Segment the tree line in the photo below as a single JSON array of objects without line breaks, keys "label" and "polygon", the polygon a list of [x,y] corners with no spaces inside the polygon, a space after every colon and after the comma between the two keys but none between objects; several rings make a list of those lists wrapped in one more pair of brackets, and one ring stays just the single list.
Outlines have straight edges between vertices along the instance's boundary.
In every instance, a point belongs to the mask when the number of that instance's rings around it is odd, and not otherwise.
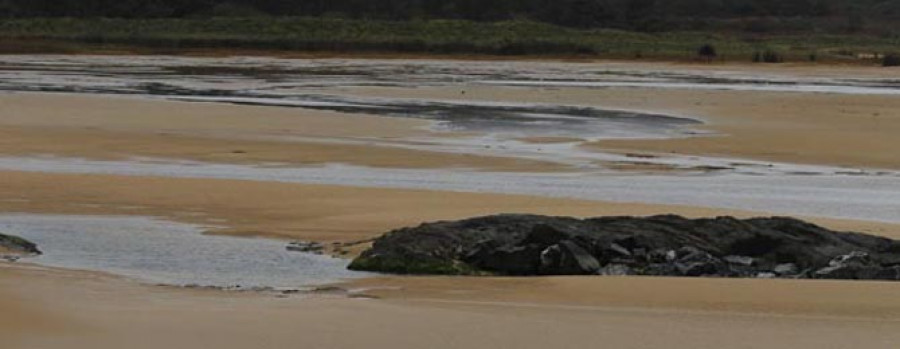
[{"label": "tree line", "polygon": [[404,20],[456,19],[478,21],[531,20],[578,28],[613,28],[642,31],[733,29],[753,31],[818,30],[862,30],[870,23],[876,23],[891,30],[897,30],[897,22],[900,18],[900,1],[894,0],[0,0],[0,18],[58,17],[157,18],[197,18],[221,16],[279,16],[336,17],[357,19]]}]

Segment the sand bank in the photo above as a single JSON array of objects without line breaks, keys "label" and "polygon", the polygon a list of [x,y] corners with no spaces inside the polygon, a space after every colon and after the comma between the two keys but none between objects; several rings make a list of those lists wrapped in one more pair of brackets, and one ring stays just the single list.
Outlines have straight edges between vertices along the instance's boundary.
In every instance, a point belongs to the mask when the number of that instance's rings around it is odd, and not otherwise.
[{"label": "sand bank", "polygon": [[8,155],[52,155],[101,159],[125,159],[133,157],[153,157],[225,163],[254,164],[310,165],[328,163],[343,163],[379,167],[418,168],[475,168],[502,171],[548,171],[562,169],[561,165],[546,162],[461,154],[443,153],[376,145],[370,143],[401,143],[405,137],[436,137],[440,135],[427,130],[429,122],[413,119],[361,116],[323,111],[314,111],[286,108],[181,102],[114,96],[16,93],[0,95],[0,153]]}]

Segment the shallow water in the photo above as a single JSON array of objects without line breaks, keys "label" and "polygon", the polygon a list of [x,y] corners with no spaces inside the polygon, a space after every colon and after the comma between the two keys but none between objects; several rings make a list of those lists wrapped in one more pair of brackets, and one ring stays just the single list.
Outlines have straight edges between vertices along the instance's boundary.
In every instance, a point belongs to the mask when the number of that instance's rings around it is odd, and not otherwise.
[{"label": "shallow water", "polygon": [[275,97],[269,96],[241,97],[225,96],[171,97],[176,100],[303,108],[347,113],[433,120],[437,122],[436,130],[486,133],[507,138],[533,136],[573,137],[589,139],[654,138],[682,137],[694,132],[687,127],[703,123],[690,118],[640,112],[590,107],[537,104],[470,102],[439,100],[424,100],[393,98],[371,98],[307,94],[299,94],[294,96]]},{"label": "shallow water", "polygon": [[266,239],[252,239],[202,235],[203,227],[143,217],[69,216],[12,214],[1,214],[0,219],[0,231],[25,238],[36,243],[44,254],[26,261],[46,266],[105,272],[133,278],[148,283],[183,286],[190,285],[242,289],[265,287],[280,288],[295,288],[333,282],[367,275],[346,270],[347,260],[302,253],[286,251],[284,242]]}]

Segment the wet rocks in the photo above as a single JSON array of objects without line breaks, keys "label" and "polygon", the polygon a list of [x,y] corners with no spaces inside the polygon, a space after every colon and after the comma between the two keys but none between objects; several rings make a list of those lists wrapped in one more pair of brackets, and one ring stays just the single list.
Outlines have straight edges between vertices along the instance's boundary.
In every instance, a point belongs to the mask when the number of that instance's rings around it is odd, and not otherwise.
[{"label": "wet rocks", "polygon": [[629,266],[621,264],[608,264],[600,269],[598,273],[599,275],[608,276],[624,276],[633,275],[633,271]]},{"label": "wet rocks", "polygon": [[40,255],[41,251],[37,247],[37,245],[27,240],[14,236],[0,234],[0,252],[6,251],[13,254],[24,255]]},{"label": "wet rocks", "polygon": [[479,275],[637,275],[707,277],[763,277],[900,280],[900,242],[884,238],[855,233],[837,232],[795,219],[778,217],[740,220],[735,218],[691,219],[671,215],[648,217],[605,217],[586,219],[524,215],[499,215],[449,222],[440,222],[396,230],[376,240],[373,246],[350,264],[350,269],[393,273]]},{"label": "wet rocks", "polygon": [[786,263],[784,264],[779,264],[773,268],[772,272],[778,276],[792,276],[801,273],[796,264],[790,263]]},{"label": "wet rocks", "polygon": [[876,280],[900,280],[900,266],[892,265],[885,265],[874,260],[868,253],[860,251],[854,251],[849,254],[837,256],[829,262],[828,266],[817,270],[814,274],[817,278],[826,279],[853,279]]},{"label": "wet rocks", "polygon": [[286,248],[289,251],[307,253],[319,254],[323,254],[325,247],[322,243],[316,242],[296,241],[288,244]]},{"label": "wet rocks", "polygon": [[600,262],[593,256],[573,241],[565,240],[547,248],[542,252],[540,257],[541,263],[539,271],[540,274],[555,275],[563,274],[568,275],[584,275],[595,274],[601,267]]}]

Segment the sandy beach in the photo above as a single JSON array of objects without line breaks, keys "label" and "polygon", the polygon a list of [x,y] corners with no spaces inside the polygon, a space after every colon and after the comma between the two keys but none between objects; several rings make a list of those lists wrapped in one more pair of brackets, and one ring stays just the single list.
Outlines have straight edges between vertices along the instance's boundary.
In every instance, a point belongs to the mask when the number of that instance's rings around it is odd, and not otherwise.
[{"label": "sandy beach", "polygon": [[[898,308],[893,285],[874,283],[829,283],[777,281],[671,280],[611,279],[475,280],[399,280],[392,284],[404,284],[414,290],[383,299],[354,299],[323,295],[282,299],[249,294],[231,294],[143,286],[100,275],[25,268],[0,268],[0,285],[15,296],[2,298],[3,317],[16,326],[3,326],[5,343],[14,348],[54,347],[91,348],[186,346],[233,348],[278,348],[288,346],[342,347],[405,347],[468,348],[489,345],[502,348],[581,347],[599,342],[621,348],[642,348],[661,345],[676,347],[715,348],[741,346],[783,348],[839,348],[857,344],[869,348],[890,348],[895,343]],[[672,298],[660,295],[661,288],[685,290]]]},{"label": "sandy beach", "polygon": [[[4,348],[156,348],[160,347],[281,348],[285,347],[460,348],[581,348],[601,344],[617,348],[669,347],[674,348],[847,348],[893,348],[899,339],[900,305],[894,283],[785,280],[691,279],[616,277],[461,278],[376,276],[348,281],[319,293],[230,292],[152,285],[106,273],[45,267],[26,262],[0,263],[0,340]],[[717,179],[719,171],[671,170],[669,163],[703,157],[788,164],[764,174],[733,174],[737,176],[818,180],[823,174],[790,173],[792,166],[812,165],[830,176],[864,187],[842,171],[863,169],[888,186],[900,164],[896,136],[900,131],[900,99],[890,95],[652,88],[613,88],[490,86],[468,82],[460,85],[310,87],[310,93],[385,100],[408,99],[429,107],[449,102],[521,103],[621,109],[697,119],[704,123],[677,127],[678,136],[653,139],[594,139],[547,134],[510,136],[524,148],[502,148],[516,144],[486,132],[436,127],[446,120],[290,107],[187,102],[158,96],[13,92],[0,94],[0,155],[12,159],[119,161],[123,163],[176,163],[186,169],[212,163],[294,171],[342,164],[336,172],[365,169],[428,170],[436,184],[445,176],[470,176],[474,182],[495,173],[556,174],[600,182],[606,176],[651,180],[658,178]],[[681,214],[689,217],[782,215],[780,209],[744,210],[715,206],[662,204],[637,200],[576,199],[563,196],[513,195],[497,190],[446,190],[370,185],[334,185],[270,179],[202,178],[179,173],[155,175],[0,169],[0,213],[142,217],[200,225],[211,235],[331,242],[365,241],[395,228],[504,212],[572,216]],[[859,67],[812,67],[770,68],[633,64],[614,64],[630,69],[707,70],[714,72],[785,74],[802,77],[877,78],[879,73]],[[829,228],[900,239],[900,225],[891,222],[810,215],[800,217]],[[641,158],[647,162],[597,170],[545,152],[549,150]],[[884,195],[886,206],[894,196]]]}]

